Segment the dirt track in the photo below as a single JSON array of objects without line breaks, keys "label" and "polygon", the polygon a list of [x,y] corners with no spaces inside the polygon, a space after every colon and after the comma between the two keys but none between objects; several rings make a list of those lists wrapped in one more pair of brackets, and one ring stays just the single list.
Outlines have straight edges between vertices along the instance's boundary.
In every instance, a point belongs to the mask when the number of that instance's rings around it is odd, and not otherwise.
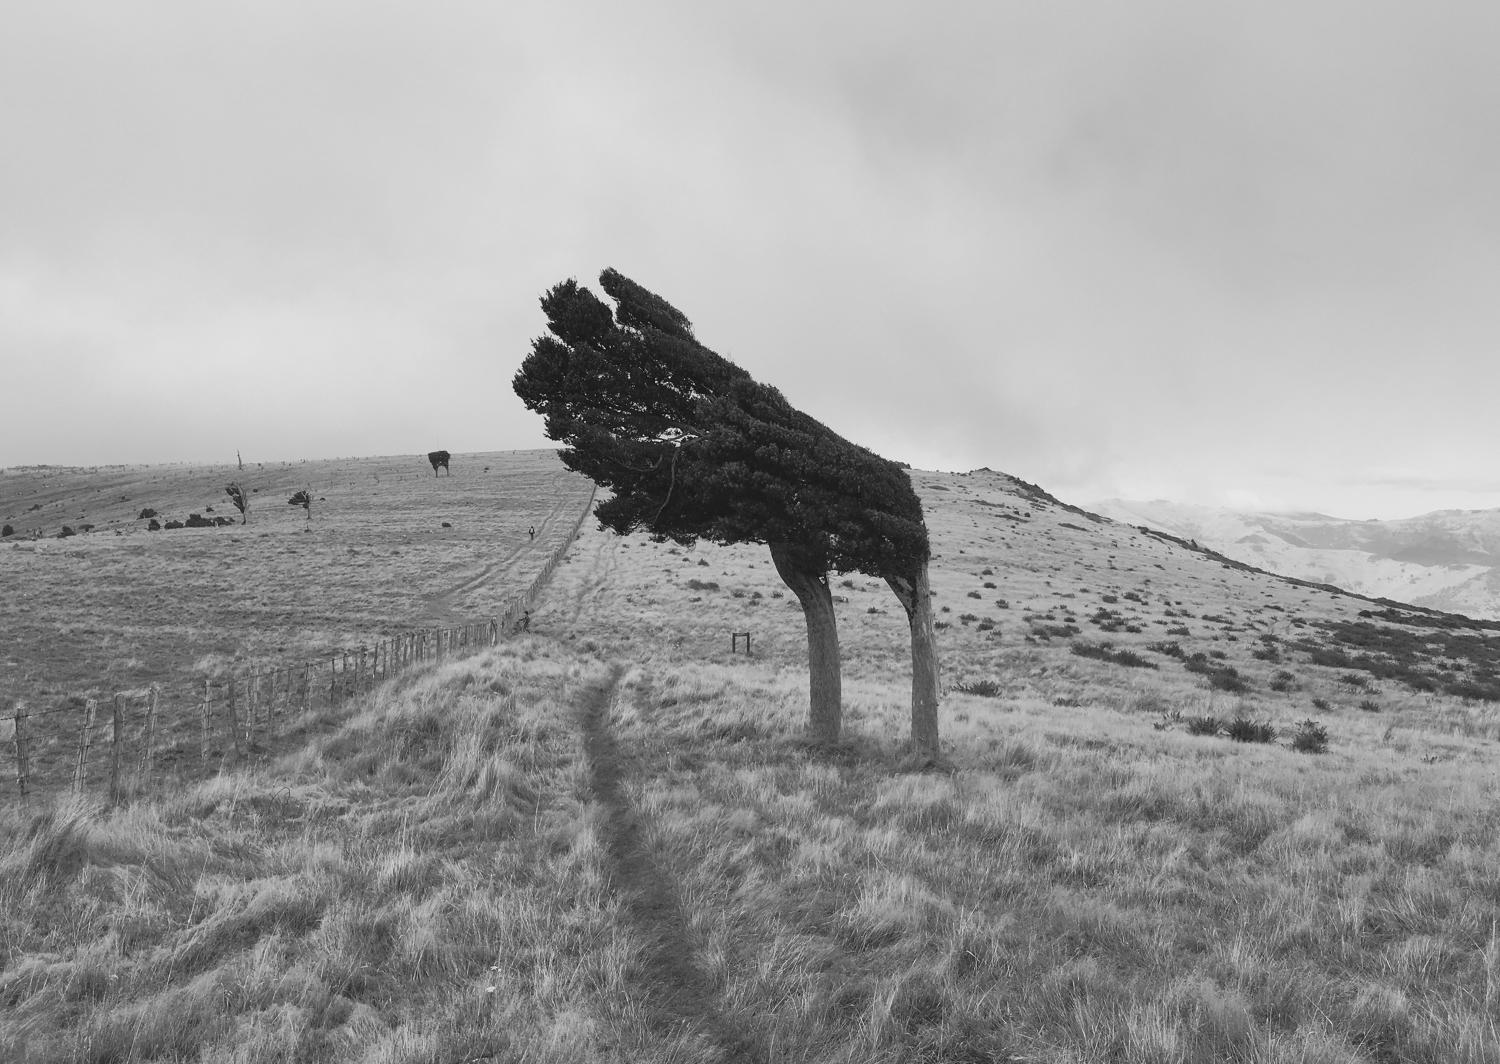
[{"label": "dirt track", "polygon": [[617,665],[608,677],[584,693],[579,712],[592,796],[604,808],[604,842],[611,864],[611,888],[622,900],[628,917],[646,941],[644,998],[651,1024],[663,1030],[689,1028],[721,1061],[734,1062],[763,1059],[746,1034],[732,1030],[719,1012],[715,996],[694,957],[694,949],[687,931],[688,922],[672,880],[651,854],[639,813],[629,801],[623,782],[628,766],[610,727],[611,710],[619,693],[622,668]]}]

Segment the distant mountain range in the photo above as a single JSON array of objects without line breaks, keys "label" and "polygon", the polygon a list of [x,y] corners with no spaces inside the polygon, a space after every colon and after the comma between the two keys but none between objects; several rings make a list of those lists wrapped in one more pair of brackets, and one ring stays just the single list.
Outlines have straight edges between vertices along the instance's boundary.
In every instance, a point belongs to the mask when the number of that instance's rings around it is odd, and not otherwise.
[{"label": "distant mountain range", "polygon": [[1444,510],[1401,520],[1348,520],[1315,513],[1258,513],[1178,504],[1162,500],[1140,501],[1109,499],[1090,506],[1094,512],[1133,526],[1144,526],[1190,540],[1230,558],[1280,574],[1333,585],[1368,596],[1381,597],[1483,619],[1500,619],[1500,510]]}]

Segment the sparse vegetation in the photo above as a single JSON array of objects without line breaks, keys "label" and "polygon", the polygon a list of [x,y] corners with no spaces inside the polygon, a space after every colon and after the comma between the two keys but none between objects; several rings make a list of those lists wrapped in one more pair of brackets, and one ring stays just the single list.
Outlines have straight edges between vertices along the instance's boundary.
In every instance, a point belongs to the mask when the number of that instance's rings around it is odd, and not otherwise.
[{"label": "sparse vegetation", "polygon": [[1268,721],[1256,721],[1243,716],[1236,716],[1225,725],[1224,730],[1228,737],[1238,742],[1247,743],[1273,743],[1277,733],[1273,725]]},{"label": "sparse vegetation", "polygon": [[1158,665],[1128,649],[1115,649],[1109,644],[1104,642],[1093,644],[1083,641],[1076,641],[1071,646],[1071,652],[1077,656],[1095,659],[1122,666],[1136,668],[1157,669]]},{"label": "sparse vegetation", "polygon": [[1328,746],[1328,732],[1319,722],[1310,718],[1297,722],[1291,742],[1292,748],[1298,752],[1316,754],[1326,753]]},{"label": "sparse vegetation", "polygon": [[1268,686],[1272,691],[1283,693],[1295,690],[1297,686],[1297,678],[1292,672],[1285,670],[1280,670],[1274,674]]}]

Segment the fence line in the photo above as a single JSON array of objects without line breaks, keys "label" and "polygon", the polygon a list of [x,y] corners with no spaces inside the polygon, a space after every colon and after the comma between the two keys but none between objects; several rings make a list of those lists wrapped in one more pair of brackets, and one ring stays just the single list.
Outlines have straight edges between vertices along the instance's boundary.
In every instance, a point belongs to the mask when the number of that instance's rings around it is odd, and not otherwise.
[{"label": "fence line", "polygon": [[[529,627],[529,613],[540,591],[578,537],[582,524],[592,512],[595,492],[591,491],[587,504],[535,578],[497,618],[455,626],[415,629],[369,644],[335,650],[325,659],[229,676],[219,681],[205,680],[201,699],[185,703],[177,728],[165,742],[162,733],[163,698],[160,686],[116,693],[106,700],[86,698],[80,720],[76,705],[35,711],[19,700],[10,715],[0,716],[0,725],[11,724],[15,789],[24,803],[52,769],[53,782],[60,782],[71,767],[71,787],[76,793],[96,785],[106,788],[112,804],[127,793],[148,790],[170,776],[205,774],[255,753],[291,719],[314,709],[332,709],[418,664],[471,654]],[[72,714],[77,725],[38,731],[37,719]]]}]

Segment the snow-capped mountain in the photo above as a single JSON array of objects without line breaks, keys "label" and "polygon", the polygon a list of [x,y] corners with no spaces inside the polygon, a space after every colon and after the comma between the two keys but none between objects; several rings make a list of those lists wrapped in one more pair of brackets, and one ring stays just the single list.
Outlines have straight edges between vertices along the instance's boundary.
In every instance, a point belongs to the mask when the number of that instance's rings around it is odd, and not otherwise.
[{"label": "snow-capped mountain", "polygon": [[1136,501],[1113,499],[1094,504],[1090,509],[1125,524],[1146,526],[1191,540],[1231,558],[1280,574],[1338,586],[1360,593],[1485,619],[1500,619],[1500,510],[1444,510],[1406,519],[1357,521],[1313,513],[1252,513],[1174,503],[1162,500]]}]

